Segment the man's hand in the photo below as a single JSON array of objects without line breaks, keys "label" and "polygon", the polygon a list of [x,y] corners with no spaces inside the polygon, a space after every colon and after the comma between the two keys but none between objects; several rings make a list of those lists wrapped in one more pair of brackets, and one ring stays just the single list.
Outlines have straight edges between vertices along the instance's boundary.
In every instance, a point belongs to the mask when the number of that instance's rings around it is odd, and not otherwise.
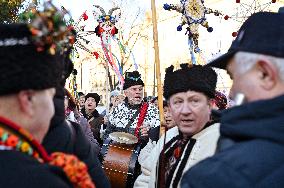
[{"label": "man's hand", "polygon": [[140,130],[141,134],[141,136],[146,137],[148,136],[148,134],[150,127],[151,126],[147,125],[143,124],[145,125],[141,126]]},{"label": "man's hand", "polygon": [[103,123],[106,124],[109,122],[108,119],[107,115],[105,115],[104,118]]}]

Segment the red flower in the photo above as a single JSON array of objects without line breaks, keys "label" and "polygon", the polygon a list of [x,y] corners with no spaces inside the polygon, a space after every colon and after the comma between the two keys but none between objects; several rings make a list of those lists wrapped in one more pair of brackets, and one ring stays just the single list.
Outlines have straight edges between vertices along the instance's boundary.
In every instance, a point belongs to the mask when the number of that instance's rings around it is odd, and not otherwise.
[{"label": "red flower", "polygon": [[84,21],[88,20],[88,16],[85,11],[82,16]]},{"label": "red flower", "polygon": [[229,16],[227,15],[223,18],[226,20],[230,19],[229,18]]},{"label": "red flower", "polygon": [[12,147],[16,147],[16,146],[18,143],[19,138],[13,135],[10,135],[7,140],[6,143],[7,145]]},{"label": "red flower", "polygon": [[0,129],[0,136],[1,138],[4,132],[4,130],[2,129]]},{"label": "red flower", "polygon": [[99,55],[95,50],[93,53],[93,55],[94,55],[97,60],[99,56]]},{"label": "red flower", "polygon": [[51,154],[52,159],[50,163],[52,165],[54,165],[62,168],[65,173],[71,182],[73,183],[74,187],[81,188],[95,188],[95,186],[93,183],[87,170],[87,166],[76,157],[72,155],[68,155],[63,153],[58,152]]},{"label": "red flower", "polygon": [[118,29],[115,27],[113,27],[111,31],[111,35],[113,36],[118,33]]},{"label": "red flower", "polygon": [[239,32],[233,32],[232,35],[234,37],[236,37],[238,33]]},{"label": "red flower", "polygon": [[182,152],[180,147],[177,147],[174,151],[174,157],[177,159],[180,157]]}]

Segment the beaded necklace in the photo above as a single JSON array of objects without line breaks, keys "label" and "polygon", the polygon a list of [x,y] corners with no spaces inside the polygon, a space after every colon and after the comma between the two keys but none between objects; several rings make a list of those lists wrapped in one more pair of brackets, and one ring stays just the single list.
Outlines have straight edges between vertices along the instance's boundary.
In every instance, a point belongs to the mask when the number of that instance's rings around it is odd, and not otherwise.
[{"label": "beaded necklace", "polygon": [[6,119],[7,118],[0,117],[0,144],[2,147],[2,151],[5,147],[6,149],[15,150],[24,153],[33,157],[37,159],[38,161],[43,162],[49,162],[51,159],[48,155],[44,148],[32,137],[32,135],[14,123]]}]

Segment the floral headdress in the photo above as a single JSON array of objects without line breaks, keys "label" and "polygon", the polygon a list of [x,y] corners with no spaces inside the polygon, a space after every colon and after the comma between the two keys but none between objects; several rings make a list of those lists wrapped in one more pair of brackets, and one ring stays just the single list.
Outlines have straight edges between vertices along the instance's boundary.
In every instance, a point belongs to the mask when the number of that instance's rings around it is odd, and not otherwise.
[{"label": "floral headdress", "polygon": [[27,12],[20,14],[20,22],[29,22],[28,26],[32,34],[32,40],[37,48],[38,52],[46,50],[53,56],[56,52],[61,52],[65,49],[72,46],[75,41],[75,32],[73,27],[67,25],[64,19],[64,16],[69,13],[65,10],[60,10],[50,2],[52,1],[48,1],[43,4],[43,11],[39,11],[34,8]]}]

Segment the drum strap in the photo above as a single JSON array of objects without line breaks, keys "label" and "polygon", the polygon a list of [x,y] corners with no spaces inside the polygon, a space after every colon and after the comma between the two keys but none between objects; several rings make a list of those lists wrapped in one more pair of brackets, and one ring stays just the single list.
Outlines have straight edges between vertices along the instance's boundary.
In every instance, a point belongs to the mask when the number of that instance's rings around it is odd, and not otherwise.
[{"label": "drum strap", "polygon": [[137,125],[135,129],[135,135],[139,140],[139,130],[144,121],[145,117],[147,113],[147,111],[149,104],[147,103],[143,103],[143,104],[140,109],[140,113],[138,119]]},{"label": "drum strap", "polygon": [[140,108],[139,111],[138,109],[129,121],[125,128],[128,133],[127,129],[128,130],[129,129],[131,125],[134,121],[138,115],[140,111]]}]

